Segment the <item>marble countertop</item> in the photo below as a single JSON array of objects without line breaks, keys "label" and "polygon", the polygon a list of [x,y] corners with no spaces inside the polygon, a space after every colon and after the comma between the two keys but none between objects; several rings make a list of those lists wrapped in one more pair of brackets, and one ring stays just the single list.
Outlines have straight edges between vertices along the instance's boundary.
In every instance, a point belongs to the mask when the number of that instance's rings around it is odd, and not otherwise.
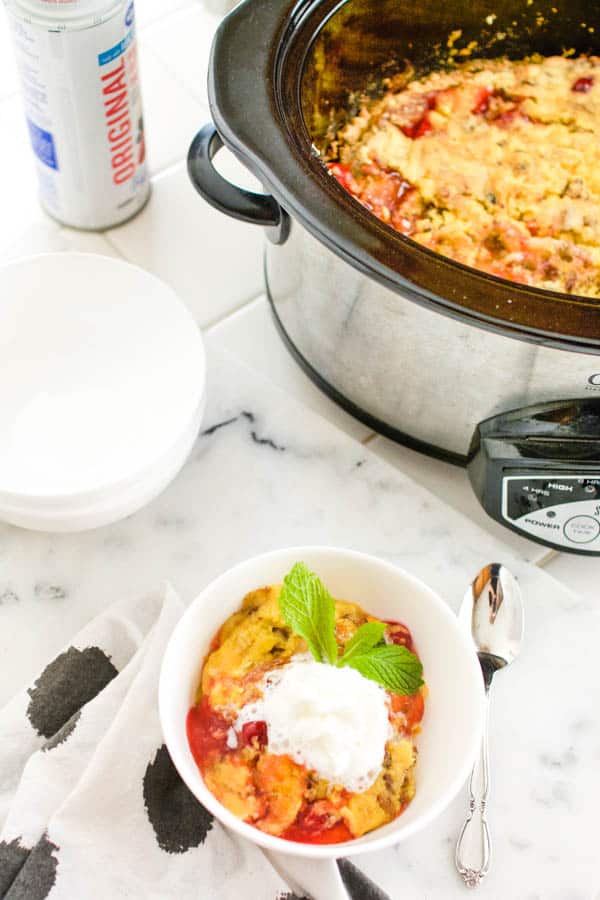
[{"label": "marble countertop", "polygon": [[[195,0],[152,1],[138,0],[141,62],[153,196],[141,216],[101,235],[78,233],[54,224],[38,207],[32,164],[5,22],[0,18],[0,129],[3,135],[0,172],[0,262],[35,251],[80,249],[123,257],[159,275],[179,292],[204,332],[209,352],[209,401],[202,433],[189,461],[173,484],[144,510],[113,526],[77,535],[46,535],[0,525],[0,651],[2,655],[1,703],[8,699],[77,630],[114,599],[153,590],[160,581],[168,578],[189,602],[214,575],[243,558],[277,546],[306,543],[345,545],[384,556],[424,579],[456,609],[467,584],[481,565],[494,559],[507,563],[520,578],[526,603],[526,641],[522,656],[495,684],[492,717],[493,794],[489,810],[496,844],[493,871],[478,893],[482,898],[525,900],[600,900],[596,844],[600,750],[599,691],[594,656],[600,629],[597,589],[600,561],[554,554],[497,526],[480,510],[462,471],[391,444],[339,410],[311,384],[291,360],[276,334],[263,294],[260,229],[233,222],[202,203],[187,181],[184,159],[192,135],[208,118],[205,77],[207,54],[218,19]],[[394,850],[359,858],[359,865],[395,899],[442,900],[467,896],[452,867],[454,843],[466,810],[465,791],[432,826]],[[247,179],[234,162],[224,162],[231,176]]]}]

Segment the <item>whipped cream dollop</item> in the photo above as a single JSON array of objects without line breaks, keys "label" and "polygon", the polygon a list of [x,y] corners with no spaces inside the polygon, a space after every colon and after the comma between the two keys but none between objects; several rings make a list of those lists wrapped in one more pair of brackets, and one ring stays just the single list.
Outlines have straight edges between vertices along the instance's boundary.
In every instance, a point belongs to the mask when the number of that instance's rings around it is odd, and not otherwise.
[{"label": "whipped cream dollop", "polygon": [[365,791],[374,782],[382,767],[386,743],[392,734],[388,713],[388,699],[385,691],[380,685],[368,680],[351,668],[319,663],[306,655],[297,655],[286,665],[267,674],[262,683],[263,696],[260,700],[246,705],[239,712],[234,728],[236,732],[250,721],[266,721],[269,753],[287,754],[296,762],[315,772],[321,778],[355,792]]}]

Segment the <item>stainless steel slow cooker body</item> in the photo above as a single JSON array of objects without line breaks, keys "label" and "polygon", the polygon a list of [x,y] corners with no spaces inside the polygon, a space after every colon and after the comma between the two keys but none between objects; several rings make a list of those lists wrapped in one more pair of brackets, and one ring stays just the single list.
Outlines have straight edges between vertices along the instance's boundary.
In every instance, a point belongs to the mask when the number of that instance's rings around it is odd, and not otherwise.
[{"label": "stainless steel slow cooker body", "polygon": [[283,335],[314,381],[360,419],[391,438],[458,463],[465,463],[476,424],[496,413],[546,401],[589,396],[589,392],[600,392],[600,358],[516,339],[467,324],[411,302],[399,303],[397,294],[361,274],[323,246],[302,227],[293,222],[287,242],[280,247],[267,247],[266,268],[269,295]]},{"label": "stainless steel slow cooker body", "polygon": [[[209,76],[210,104],[215,123],[202,130],[190,148],[188,171],[200,194],[227,214],[267,227],[265,269],[267,289],[277,323],[288,346],[315,382],[356,416],[392,438],[457,463],[465,463],[477,423],[499,412],[549,400],[588,397],[600,389],[600,302],[539,290],[480,273],[426,250],[380,222],[352,198],[329,176],[314,150],[323,129],[336,126],[352,108],[353,97],[366,86],[376,94],[383,75],[390,75],[409,56],[418,72],[450,62],[444,55],[448,35],[459,30],[463,43],[478,40],[477,55],[521,57],[531,52],[556,53],[572,45],[576,52],[592,52],[600,34],[600,7],[592,12],[586,2],[542,2],[529,6],[522,0],[414,4],[405,0],[245,0],[222,24],[213,46]],[[268,194],[249,194],[223,180],[210,163],[223,140],[262,181]]]}]

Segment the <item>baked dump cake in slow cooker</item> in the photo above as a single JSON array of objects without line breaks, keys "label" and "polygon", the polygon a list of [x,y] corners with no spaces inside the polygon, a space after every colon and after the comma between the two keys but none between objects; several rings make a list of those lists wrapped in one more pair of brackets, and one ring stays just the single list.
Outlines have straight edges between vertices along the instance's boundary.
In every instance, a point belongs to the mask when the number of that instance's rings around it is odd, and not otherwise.
[{"label": "baked dump cake in slow cooker", "polygon": [[426,247],[474,268],[517,282],[573,294],[600,297],[600,57],[542,57],[525,61],[473,60],[448,71],[437,71],[417,81],[400,75],[387,84],[387,93],[377,102],[365,103],[358,114],[336,135],[325,156],[331,175],[380,219]]}]

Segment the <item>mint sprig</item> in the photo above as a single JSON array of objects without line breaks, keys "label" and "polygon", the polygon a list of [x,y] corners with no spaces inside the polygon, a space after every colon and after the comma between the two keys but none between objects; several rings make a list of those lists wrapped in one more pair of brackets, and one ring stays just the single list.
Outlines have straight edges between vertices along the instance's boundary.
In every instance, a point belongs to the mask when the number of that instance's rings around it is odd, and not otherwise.
[{"label": "mint sprig", "polygon": [[423,683],[422,676],[422,666],[418,658],[404,646],[382,644],[360,655],[355,655],[345,664],[356,670],[367,679],[377,682],[393,693],[405,695],[416,693]]},{"label": "mint sprig", "polygon": [[361,625],[345,646],[340,658],[335,635],[335,602],[316,574],[311,572],[303,562],[297,562],[286,576],[279,597],[279,609],[284,622],[306,640],[310,651],[317,662],[353,668],[366,678],[375,681],[391,692],[406,695],[416,694],[422,684],[422,666],[417,656],[405,647],[383,642],[387,624],[380,622],[369,622]]},{"label": "mint sprig", "polygon": [[337,661],[338,651],[334,628],[335,618],[335,602],[318,577],[308,569],[304,563],[298,562],[285,577],[279,600],[279,609],[284,622],[307,641],[311,653],[318,662],[327,662],[333,664]]},{"label": "mint sprig", "polygon": [[359,627],[353,636],[345,645],[342,657],[338,661],[338,666],[351,665],[354,658],[357,658],[369,653],[372,649],[383,642],[386,624],[382,622],[368,622]]}]

